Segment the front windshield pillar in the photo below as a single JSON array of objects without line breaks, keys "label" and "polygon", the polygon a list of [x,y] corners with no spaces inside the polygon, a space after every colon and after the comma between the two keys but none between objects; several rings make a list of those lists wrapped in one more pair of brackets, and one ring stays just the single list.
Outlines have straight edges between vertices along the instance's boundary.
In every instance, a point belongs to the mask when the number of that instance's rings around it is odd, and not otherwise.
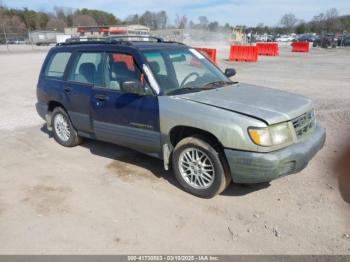
[{"label": "front windshield pillar", "polygon": [[156,93],[158,96],[160,93],[160,88],[153,74],[149,68],[146,64],[143,64],[143,70],[147,77],[152,88]]}]

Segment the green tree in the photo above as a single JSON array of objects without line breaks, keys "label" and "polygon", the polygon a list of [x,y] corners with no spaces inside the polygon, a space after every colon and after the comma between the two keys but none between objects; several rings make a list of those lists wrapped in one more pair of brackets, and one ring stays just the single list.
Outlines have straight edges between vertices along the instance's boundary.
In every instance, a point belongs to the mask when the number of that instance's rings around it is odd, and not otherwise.
[{"label": "green tree", "polygon": [[37,13],[35,11],[31,10],[27,9],[29,8],[24,8],[22,12],[21,13],[21,17],[26,26],[27,29],[30,30],[36,30],[37,28]]},{"label": "green tree", "polygon": [[38,12],[36,15],[36,29],[41,30],[47,29],[46,28],[46,26],[49,20],[49,15],[46,13],[42,12]]},{"label": "green tree", "polygon": [[103,11],[92,9],[88,9],[84,8],[75,12],[78,15],[84,15],[92,17],[92,18],[96,21],[97,25],[103,26],[101,25],[115,25],[121,22],[112,14],[104,11]]}]

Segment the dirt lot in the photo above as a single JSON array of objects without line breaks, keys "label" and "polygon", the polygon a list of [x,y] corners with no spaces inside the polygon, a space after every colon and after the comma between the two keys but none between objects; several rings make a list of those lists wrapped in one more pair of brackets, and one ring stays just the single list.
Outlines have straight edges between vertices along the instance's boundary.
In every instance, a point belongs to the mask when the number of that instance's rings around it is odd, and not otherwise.
[{"label": "dirt lot", "polygon": [[170,173],[164,172],[160,161],[114,145],[88,140],[81,146],[70,149],[58,145],[46,130],[43,122],[37,115],[34,108],[36,100],[35,90],[38,73],[46,53],[42,50],[6,53],[2,47],[0,54],[0,153],[0,254],[113,254],[117,253],[130,254],[170,253],[253,254],[350,254],[350,207],[342,198],[338,189],[338,182],[333,170],[334,162],[350,143],[349,135],[350,127],[350,49],[323,50],[315,49],[309,54],[293,54],[284,46],[279,57],[260,57],[258,63],[230,63],[224,60],[228,47],[219,49],[220,67],[236,67],[238,74],[235,80],[268,86],[305,95],[314,99],[319,121],[327,130],[327,141],[325,146],[305,170],[298,174],[274,181],[268,185],[246,187],[239,185],[232,186],[221,195],[209,200],[200,199],[183,192]]}]

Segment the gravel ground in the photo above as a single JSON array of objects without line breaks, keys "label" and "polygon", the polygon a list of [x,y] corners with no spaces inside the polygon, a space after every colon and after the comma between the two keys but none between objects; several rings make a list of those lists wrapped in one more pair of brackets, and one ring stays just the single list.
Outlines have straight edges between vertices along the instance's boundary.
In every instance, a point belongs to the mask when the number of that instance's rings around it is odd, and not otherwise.
[{"label": "gravel ground", "polygon": [[349,204],[343,200],[338,189],[338,181],[333,169],[335,162],[350,143],[349,135],[350,125],[350,49],[314,50],[307,54],[292,53],[287,46],[282,48],[280,57],[259,57],[259,63],[231,63],[225,60],[228,55],[228,47],[219,47],[218,52],[220,67],[236,67],[238,81],[268,86],[308,96],[314,99],[319,121],[327,130],[326,146],[302,172],[267,184],[252,186],[233,185],[222,194],[210,200],[199,199],[180,190],[171,173],[163,171],[160,161],[118,146],[95,141],[86,141],[83,145],[70,149],[58,145],[47,131],[42,120],[37,115],[34,108],[36,100],[35,92],[37,77],[47,49],[8,51],[0,46],[0,153],[0,254],[123,254],[180,253],[197,254],[201,253],[218,254],[350,254]]}]

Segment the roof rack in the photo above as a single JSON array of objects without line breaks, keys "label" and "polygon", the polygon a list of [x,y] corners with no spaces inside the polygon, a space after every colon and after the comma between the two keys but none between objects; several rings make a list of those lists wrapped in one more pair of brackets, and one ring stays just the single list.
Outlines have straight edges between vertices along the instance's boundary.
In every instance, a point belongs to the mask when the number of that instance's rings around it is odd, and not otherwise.
[{"label": "roof rack", "polygon": [[160,43],[162,42],[167,43],[161,38],[152,36],[132,35],[115,35],[117,36],[97,37],[76,37],[68,39],[64,42],[62,43],[58,43],[57,46],[65,45],[84,44],[124,44],[131,45],[133,41],[146,42],[155,42]]},{"label": "roof rack", "polygon": [[163,43],[174,44],[187,45],[183,43],[182,42],[174,41],[163,41]]},{"label": "roof rack", "polygon": [[153,41],[160,43],[158,42],[163,42],[165,41],[161,38],[153,36],[145,35],[114,35],[106,37],[106,39],[116,40],[121,39],[128,39],[125,41],[134,41],[129,39],[140,39],[136,41],[142,41],[140,42],[146,41],[152,42],[149,40],[155,40]]},{"label": "roof rack", "polygon": [[67,45],[84,44],[98,44],[107,43],[111,44],[113,42],[104,38],[100,38],[94,37],[96,38],[90,37],[89,38],[83,37],[74,37],[72,38],[66,39],[66,41],[62,43],[57,43],[56,47],[57,46]]},{"label": "roof rack", "polygon": [[66,43],[84,42],[92,42],[90,41],[100,42],[105,40],[104,38],[92,37],[71,37],[73,38],[66,39]]}]

